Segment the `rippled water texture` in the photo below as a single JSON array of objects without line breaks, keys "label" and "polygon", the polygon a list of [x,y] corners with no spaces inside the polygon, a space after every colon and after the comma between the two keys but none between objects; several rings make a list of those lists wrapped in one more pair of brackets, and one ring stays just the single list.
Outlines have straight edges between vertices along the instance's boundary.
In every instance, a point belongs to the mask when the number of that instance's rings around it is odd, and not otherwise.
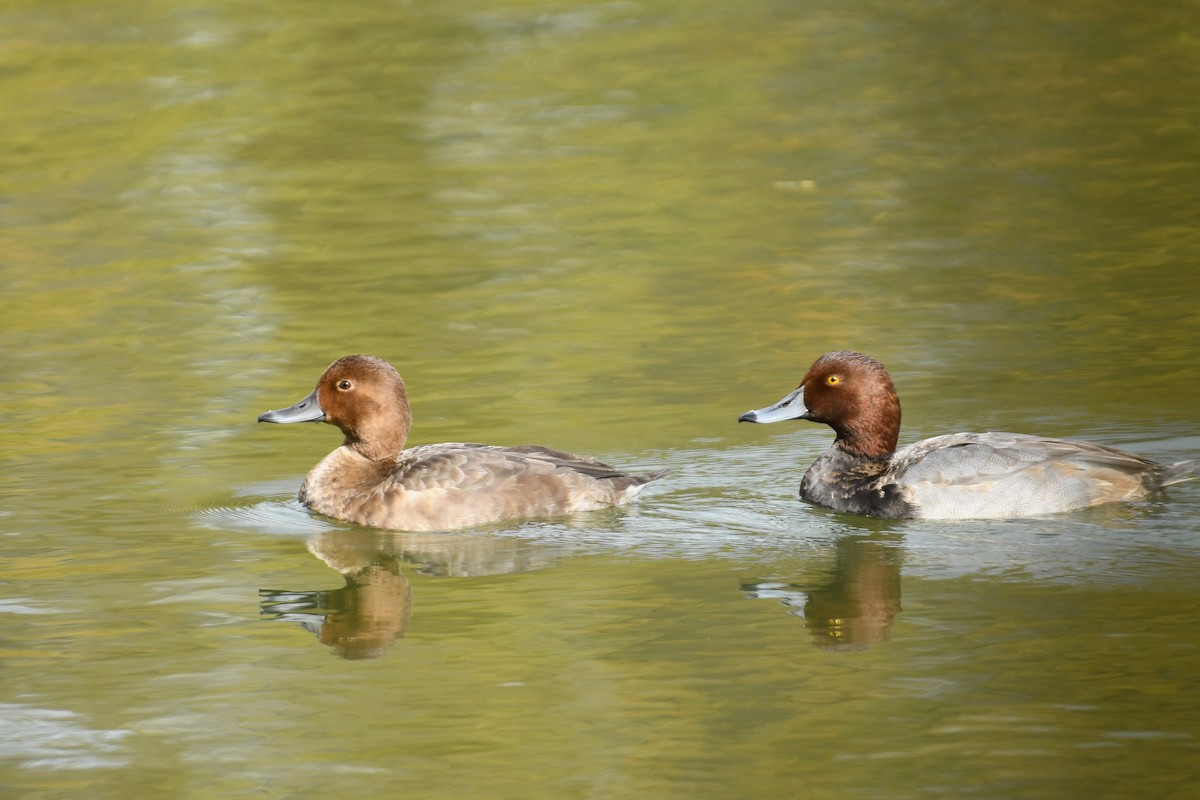
[{"label": "rippled water texture", "polygon": [[[1194,3],[616,2],[99,3],[13,0],[0,8],[0,374],[5,396],[0,469],[0,795],[7,797],[837,798],[1018,797],[1195,797],[1200,785],[1199,483],[1192,481],[1144,502],[1043,519],[978,523],[891,522],[835,515],[795,499],[801,472],[832,439],[818,425],[737,426],[737,414],[779,399],[821,352],[850,347],[889,365],[905,405],[903,442],[958,430],[1013,430],[1101,441],[1166,461],[1198,457],[1200,54]],[[640,469],[672,469],[634,508],[436,535],[376,531],[314,517],[294,499],[301,477],[339,438],[329,426],[256,426],[257,414],[303,398],[327,363],[351,351],[385,356],[406,376],[415,411],[414,441],[540,442]]]}]

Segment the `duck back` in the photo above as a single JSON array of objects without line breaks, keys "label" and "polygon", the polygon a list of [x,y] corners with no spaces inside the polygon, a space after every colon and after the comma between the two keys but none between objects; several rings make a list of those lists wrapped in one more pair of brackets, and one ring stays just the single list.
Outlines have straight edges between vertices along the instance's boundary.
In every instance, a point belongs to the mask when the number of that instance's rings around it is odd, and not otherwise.
[{"label": "duck back", "polygon": [[308,474],[300,493],[301,502],[326,516],[375,527],[415,531],[448,530],[489,523],[499,520],[552,516],[625,504],[634,498],[646,484],[663,476],[664,471],[641,475],[628,474],[595,459],[533,445],[506,447],[469,443],[446,443],[406,449],[393,463],[381,463],[365,458],[352,448],[340,447],[324,459]]},{"label": "duck back", "polygon": [[1155,489],[1184,478],[1194,464],[1189,461],[1167,466],[1102,445],[1013,433],[957,433],[924,440],[897,451],[883,481],[899,485],[903,498],[915,508],[914,516],[937,519],[1018,517],[1069,511],[1107,503],[1139,499]]}]

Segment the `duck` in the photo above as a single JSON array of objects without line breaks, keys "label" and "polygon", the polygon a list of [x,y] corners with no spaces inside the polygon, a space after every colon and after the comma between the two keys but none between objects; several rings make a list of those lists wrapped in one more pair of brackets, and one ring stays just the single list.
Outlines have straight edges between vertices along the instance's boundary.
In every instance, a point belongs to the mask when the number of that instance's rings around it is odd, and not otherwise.
[{"label": "duck", "polygon": [[788,420],[806,420],[831,426],[837,438],[805,473],[798,492],[803,500],[844,513],[895,519],[1005,519],[1067,512],[1104,504],[1138,500],[1163,487],[1188,479],[1196,464],[1195,460],[1164,464],[1100,444],[1006,432],[956,433],[932,437],[897,450],[901,418],[900,402],[889,373],[882,363],[867,355],[847,350],[825,353],[812,364],[797,388],[772,405],[741,414],[738,422],[771,423]]},{"label": "duck", "polygon": [[390,362],[372,355],[354,354],[337,359],[324,370],[311,394],[288,408],[267,411],[257,418],[260,423],[324,422],[338,427],[345,441],[309,471],[299,491],[298,500],[312,511],[337,520],[383,529],[426,532],[458,529],[506,521],[556,516],[623,505],[633,500],[645,486],[665,476],[666,470],[632,475],[594,458],[536,445],[502,446],[457,442],[405,447],[413,418],[404,380]]}]

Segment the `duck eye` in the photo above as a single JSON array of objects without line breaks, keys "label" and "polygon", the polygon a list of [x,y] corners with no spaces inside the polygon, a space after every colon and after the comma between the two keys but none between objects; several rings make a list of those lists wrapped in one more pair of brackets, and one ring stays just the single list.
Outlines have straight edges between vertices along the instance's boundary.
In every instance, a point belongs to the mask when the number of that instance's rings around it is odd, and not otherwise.
[{"label": "duck eye", "polygon": [[339,390],[346,391],[351,389],[353,385],[350,380],[344,379],[338,382],[337,386]]},{"label": "duck eye", "polygon": [[836,375],[831,375],[826,378],[827,385],[834,386],[838,385],[841,381],[840,376]]}]

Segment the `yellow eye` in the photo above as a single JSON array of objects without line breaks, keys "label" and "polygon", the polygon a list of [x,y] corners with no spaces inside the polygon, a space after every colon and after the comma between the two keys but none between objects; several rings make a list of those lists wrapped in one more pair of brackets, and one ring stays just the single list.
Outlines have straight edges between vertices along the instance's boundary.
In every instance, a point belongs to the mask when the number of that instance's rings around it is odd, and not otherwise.
[{"label": "yellow eye", "polygon": [[839,384],[841,380],[840,376],[836,375],[831,375],[826,378],[826,383],[831,386],[835,386]]}]

